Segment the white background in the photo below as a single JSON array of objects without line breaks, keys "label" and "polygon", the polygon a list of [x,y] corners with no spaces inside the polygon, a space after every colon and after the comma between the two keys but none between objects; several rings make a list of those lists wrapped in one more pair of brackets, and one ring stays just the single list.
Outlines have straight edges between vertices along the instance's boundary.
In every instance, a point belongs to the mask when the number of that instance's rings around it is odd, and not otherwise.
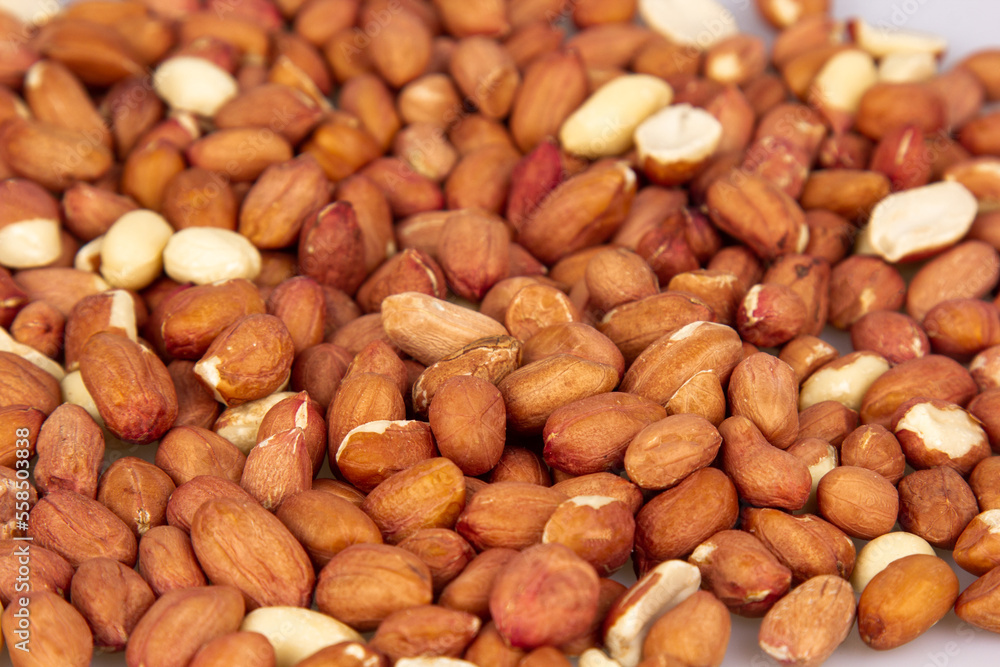
[{"label": "white background", "polygon": [[[834,0],[834,14],[839,17],[863,16],[874,25],[900,29],[929,31],[946,36],[951,46],[943,64],[949,66],[974,49],[1000,44],[1000,0]],[[862,643],[855,627],[846,641],[826,664],[831,667],[866,667],[879,665],[897,667],[986,667],[1000,664],[1000,637],[964,624],[951,611],[942,621],[926,634],[907,645],[885,653],[875,652]],[[775,664],[759,650],[756,640],[759,622],[733,616],[733,633],[723,667],[767,667]],[[719,0],[732,10],[742,30],[770,38],[774,32],[759,19],[752,0]],[[0,0],[0,6],[23,10],[27,5],[52,6],[54,0]],[[125,665],[123,654],[97,656],[93,664],[108,667]],[[975,578],[955,567],[964,590]],[[844,351],[850,351],[844,335],[829,336]],[[0,658],[0,667],[11,665],[6,650]],[[634,579],[622,572],[618,578],[629,583]],[[948,553],[939,550],[939,554],[952,562]]]}]

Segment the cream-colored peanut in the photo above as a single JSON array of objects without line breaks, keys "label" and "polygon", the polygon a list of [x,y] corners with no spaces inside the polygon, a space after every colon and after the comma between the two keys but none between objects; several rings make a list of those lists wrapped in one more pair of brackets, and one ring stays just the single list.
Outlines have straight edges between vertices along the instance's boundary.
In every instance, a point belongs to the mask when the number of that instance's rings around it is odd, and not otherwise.
[{"label": "cream-colored peanut", "polygon": [[873,210],[867,229],[867,242],[875,252],[891,263],[922,256],[953,245],[967,233],[978,212],[978,203],[974,195],[964,186],[957,182],[941,182],[892,194],[880,201]]},{"label": "cream-colored peanut", "polygon": [[937,72],[937,61],[934,55],[930,53],[894,53],[886,56],[879,62],[878,77],[881,82],[902,83],[913,83],[925,81],[935,76]]},{"label": "cream-colored peanut", "polygon": [[221,106],[238,94],[238,84],[232,75],[206,59],[198,57],[178,56],[167,60],[158,67],[153,77],[156,93],[175,110],[191,112],[212,118]]},{"label": "cream-colored peanut", "polygon": [[705,49],[719,41],[738,32],[738,26],[735,15],[715,0],[639,0],[639,11],[646,24],[673,42]]},{"label": "cream-colored peanut", "polygon": [[233,231],[215,228],[188,228],[175,233],[166,245],[163,255],[165,271],[169,277],[181,283],[188,282],[200,285],[238,278],[253,280],[260,274],[262,261],[260,253],[247,238]]},{"label": "cream-colored peanut", "polygon": [[103,426],[104,421],[100,414],[95,402],[85,385],[83,381],[81,372],[78,370],[65,375],[61,382],[61,389],[63,398],[65,402],[82,407],[94,420],[98,425]]},{"label": "cream-colored peanut", "polygon": [[261,633],[268,639],[275,651],[277,660],[276,667],[291,667],[323,648],[344,641],[362,641],[361,635],[345,624],[323,613],[297,607],[283,606],[258,608],[245,616],[240,630]]},{"label": "cream-colored peanut", "polygon": [[225,438],[246,454],[256,445],[257,434],[262,420],[269,410],[280,401],[295,395],[294,392],[282,392],[278,391],[264,398],[226,409],[217,420],[214,429],[217,434]]},{"label": "cream-colored peanut", "polygon": [[105,235],[101,248],[101,274],[112,287],[137,290],[144,288],[159,276],[163,267],[163,252],[174,230],[159,213],[148,210],[139,210],[125,214],[114,223]]},{"label": "cream-colored peanut", "polygon": [[859,352],[836,360],[819,369],[804,381],[800,392],[798,409],[803,410],[822,401],[834,400],[853,410],[859,410],[865,393],[870,385],[880,376],[889,370],[889,362],[879,355],[869,352]]},{"label": "cream-colored peanut", "polygon": [[701,583],[701,574],[697,567],[687,562],[678,560],[668,560],[656,566],[620,597],[610,611],[605,636],[605,648],[610,656],[624,667],[636,667],[640,661],[642,645],[654,621],[697,591]]},{"label": "cream-colored peanut", "polygon": [[857,110],[864,92],[878,81],[878,72],[874,60],[871,55],[859,49],[851,49],[840,53],[830,58],[817,75],[812,84],[811,96],[824,109],[828,108],[851,113]]},{"label": "cream-colored peanut", "polygon": [[619,77],[606,84],[592,94],[562,125],[559,136],[563,147],[571,153],[590,158],[597,158],[622,154],[633,146],[633,134],[640,124],[654,113],[671,103],[674,91],[665,81],[649,75],[634,74]]},{"label": "cream-colored peanut", "polygon": [[60,364],[31,347],[13,339],[6,329],[0,327],[0,352],[9,352],[21,357],[37,366],[50,374],[58,380],[62,380],[66,375],[63,368]]},{"label": "cream-colored peanut", "polygon": [[74,258],[74,268],[79,270],[97,273],[100,271],[101,263],[101,253],[103,246],[104,237],[102,235],[90,241],[80,248]]},{"label": "cream-colored peanut", "polygon": [[32,219],[17,222],[0,227],[0,265],[15,269],[24,269],[44,266],[58,259],[62,250],[59,225],[58,221],[49,219]]},{"label": "cream-colored peanut", "polygon": [[851,576],[851,583],[856,593],[860,595],[869,582],[890,563],[903,557],[915,554],[935,555],[935,551],[927,541],[916,535],[905,532],[891,532],[875,538],[865,545],[858,554],[853,572]]}]

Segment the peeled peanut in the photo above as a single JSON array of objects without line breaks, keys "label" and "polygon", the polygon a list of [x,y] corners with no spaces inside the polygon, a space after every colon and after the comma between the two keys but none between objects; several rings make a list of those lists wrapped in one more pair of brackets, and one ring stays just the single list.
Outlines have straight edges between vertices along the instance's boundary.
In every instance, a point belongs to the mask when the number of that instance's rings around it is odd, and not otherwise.
[{"label": "peeled peanut", "polygon": [[642,74],[621,76],[609,82],[594,93],[563,123],[559,136],[563,147],[571,153],[585,157],[596,158],[621,154],[632,146],[634,131],[642,121],[671,102],[673,98],[673,92],[669,84],[658,78]]},{"label": "peeled peanut", "polygon": [[277,660],[276,667],[291,667],[323,648],[345,641],[361,641],[361,636],[348,626],[332,617],[312,610],[295,607],[280,606],[256,609],[245,616],[240,627],[240,631],[260,633],[266,637],[274,649]]},{"label": "peeled peanut", "polygon": [[62,248],[58,221],[47,219],[35,219],[18,222],[0,227],[0,265],[14,269],[34,268],[47,265],[59,258]]},{"label": "peeled peanut", "polygon": [[227,229],[203,228],[182,229],[172,237],[163,249],[163,261],[166,274],[178,282],[190,282],[201,285],[237,278],[256,279],[261,270],[261,255],[246,237]]},{"label": "peeled peanut", "polygon": [[163,265],[163,252],[173,232],[166,220],[157,213],[147,210],[139,210],[125,214],[114,223],[105,235],[101,248],[101,273],[111,286],[129,289],[141,289],[149,285],[161,272]]},{"label": "peeled peanut", "polygon": [[237,82],[232,76],[207,59],[194,57],[178,56],[163,62],[155,72],[153,78],[153,84],[158,94],[176,110],[188,111],[211,117],[224,104],[236,95],[238,91]]}]

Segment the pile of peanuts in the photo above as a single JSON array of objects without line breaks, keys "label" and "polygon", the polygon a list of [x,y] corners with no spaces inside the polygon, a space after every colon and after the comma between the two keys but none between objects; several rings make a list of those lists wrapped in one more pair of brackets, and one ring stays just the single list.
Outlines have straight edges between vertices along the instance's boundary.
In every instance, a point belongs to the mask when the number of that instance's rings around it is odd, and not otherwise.
[{"label": "pile of peanuts", "polygon": [[[53,13],[43,2],[5,3],[0,17],[0,401],[0,627],[14,667],[88,666],[96,652],[122,651],[129,667],[559,667],[719,667],[727,654],[734,615],[760,619],[758,649],[781,665],[818,666],[854,631],[877,651],[908,644],[951,612],[975,628],[1000,634],[1000,162],[999,49],[979,51],[943,72],[944,39],[831,15],[830,0],[756,0],[756,9],[777,32],[770,49],[717,0],[82,0]],[[830,327],[850,334],[851,354],[832,346]],[[978,578],[962,591],[955,566]]]}]

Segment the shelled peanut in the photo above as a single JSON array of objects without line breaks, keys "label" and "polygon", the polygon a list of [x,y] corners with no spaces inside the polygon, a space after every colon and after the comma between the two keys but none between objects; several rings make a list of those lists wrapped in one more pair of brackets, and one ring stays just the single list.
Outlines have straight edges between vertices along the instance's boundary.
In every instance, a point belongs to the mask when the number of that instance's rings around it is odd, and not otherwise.
[{"label": "shelled peanut", "polygon": [[[939,73],[942,39],[831,18],[828,0],[757,0],[759,12],[779,31],[771,53],[714,0],[82,0],[56,15],[0,15],[0,287],[0,597],[3,631],[14,665],[88,665],[94,649],[123,651],[127,665],[559,665],[721,665],[734,614],[760,618],[759,647],[781,664],[820,665],[857,625],[863,642],[880,651],[910,642],[951,611],[976,627],[1000,633],[1000,313],[995,291],[1000,278],[1000,116],[982,109],[1000,96],[999,52],[982,51]],[[955,564],[980,578],[965,590],[934,548],[953,551]],[[850,332],[850,355],[820,338],[829,325]],[[638,581],[627,587],[610,578],[631,560]],[[20,586],[27,558],[31,593]]]}]

